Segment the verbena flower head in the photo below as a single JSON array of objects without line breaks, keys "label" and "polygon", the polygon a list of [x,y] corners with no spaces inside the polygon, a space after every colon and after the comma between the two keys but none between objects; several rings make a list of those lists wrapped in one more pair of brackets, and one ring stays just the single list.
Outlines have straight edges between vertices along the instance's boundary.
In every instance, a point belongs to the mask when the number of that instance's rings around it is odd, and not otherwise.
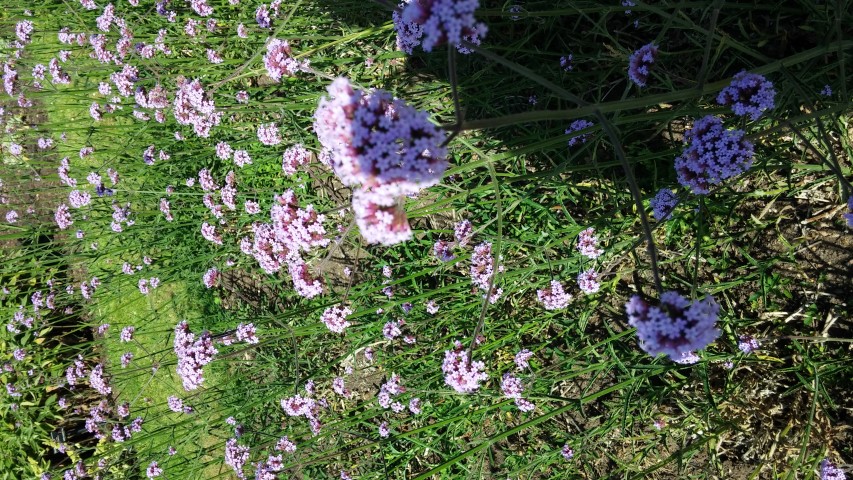
[{"label": "verbena flower head", "polygon": [[469,361],[467,352],[463,348],[461,342],[456,341],[454,350],[445,351],[445,357],[442,366],[442,370],[445,376],[445,383],[459,393],[472,393],[479,389],[481,382],[488,379],[488,374],[485,373],[485,364],[481,361]]},{"label": "verbena flower head", "polygon": [[344,185],[379,189],[391,197],[415,193],[420,189],[434,185],[440,181],[447,166],[447,151],[443,144],[445,137],[440,129],[429,122],[427,113],[418,110],[383,90],[364,91],[353,87],[346,78],[337,78],[327,89],[329,96],[321,98],[314,119],[314,128],[322,145],[330,151],[333,169]]},{"label": "verbena flower head", "polygon": [[282,169],[286,175],[293,175],[298,171],[298,167],[309,163],[314,155],[301,144],[297,144],[288,148],[283,154]]},{"label": "verbena flower head", "polygon": [[397,47],[410,55],[419,44],[425,52],[430,52],[437,46],[449,43],[455,46],[462,54],[471,52],[460,44],[463,39],[478,46],[488,30],[484,23],[475,21],[474,12],[479,6],[479,0],[404,0],[400,5],[402,12],[394,11],[393,20],[397,36]]},{"label": "verbena flower head", "polygon": [[772,83],[761,75],[741,71],[733,77],[731,84],[720,92],[717,97],[717,102],[721,105],[731,106],[733,112],[739,116],[749,116],[753,121],[759,119],[765,110],[774,109],[775,90]]},{"label": "verbena flower head", "polygon": [[463,220],[454,225],[454,236],[457,244],[462,247],[468,244],[473,237],[473,227],[472,223],[468,220]]},{"label": "verbena flower head", "polygon": [[598,274],[591,268],[580,273],[577,278],[579,288],[586,294],[592,294],[598,292],[600,285],[598,281]]},{"label": "verbena flower head", "polygon": [[579,233],[577,248],[581,254],[591,259],[596,259],[603,253],[603,249],[598,248],[599,238],[595,235],[595,231],[593,227],[590,227]]},{"label": "verbena flower head", "polygon": [[292,76],[299,71],[308,71],[309,60],[298,61],[292,57],[292,52],[289,44],[286,40],[274,39],[267,44],[267,53],[264,55],[263,60],[269,76],[276,81],[280,81],[283,76]]},{"label": "verbena flower head", "polygon": [[745,139],[745,133],[741,130],[728,130],[724,128],[720,119],[709,115],[695,121],[693,127],[685,133],[684,140],[688,145],[675,162],[675,166],[680,184],[691,189],[694,194],[709,194],[711,186],[718,184],[726,179],[747,171],[752,166],[753,156],[753,145]]},{"label": "verbena flower head", "polygon": [[178,359],[176,370],[181,379],[185,390],[190,391],[198,388],[203,383],[203,367],[212,361],[214,357],[218,352],[213,345],[212,339],[209,333],[203,332],[197,340],[190,330],[186,321],[182,321],[175,327],[174,350]]},{"label": "verbena flower head", "polygon": [[515,354],[514,360],[517,369],[521,370],[529,367],[529,359],[533,357],[533,352],[527,349],[523,349]]},{"label": "verbena flower head", "polygon": [[158,477],[163,474],[163,468],[159,467],[158,462],[152,461],[149,465],[146,470],[146,474],[147,478],[152,479]]},{"label": "verbena flower head", "polygon": [[629,60],[628,78],[639,87],[645,87],[650,73],[650,68],[655,61],[658,53],[658,47],[651,42],[632,53]]},{"label": "verbena flower head", "polygon": [[504,396],[508,398],[514,398],[512,399],[520,398],[524,390],[523,384],[519,378],[509,373],[504,373],[501,382],[501,389]]},{"label": "verbena flower head", "polygon": [[669,219],[678,201],[677,197],[671,189],[667,188],[662,188],[657,193],[655,197],[650,201],[650,205],[652,208],[654,217],[657,221],[661,221]]},{"label": "verbena flower head", "polygon": [[701,300],[691,301],[683,297],[674,291],[666,291],[661,297],[660,306],[651,306],[636,294],[625,304],[630,326],[636,327],[642,349],[654,357],[663,352],[674,361],[681,361],[683,356],[689,352],[702,349],[715,340],[720,334],[720,330],[715,327],[720,308],[719,304],[710,296]]},{"label": "verbena flower head", "polygon": [[738,349],[745,354],[749,354],[760,348],[760,344],[757,339],[749,335],[740,335],[738,343]]},{"label": "verbena flower head", "polygon": [[848,213],[846,213],[842,216],[846,219],[848,229],[849,228],[853,228],[853,196],[849,196],[847,203]]},{"label": "verbena flower head", "polygon": [[403,242],[412,238],[412,233],[402,201],[390,196],[379,193],[359,189],[353,193],[352,204],[356,222],[361,234],[368,243],[376,243],[384,245],[392,245]]},{"label": "verbena flower head", "polygon": [[564,458],[564,459],[568,461],[572,459],[574,455],[573,449],[567,444],[564,444],[564,445],[561,450],[561,454]]},{"label": "verbena flower head", "polygon": [[[571,135],[575,132],[594,126],[594,123],[587,120],[580,119],[573,121],[565,131],[565,135]],[[576,135],[569,139],[568,146],[571,147],[585,143],[588,139],[590,134]]]},{"label": "verbena flower head", "polygon": [[195,133],[200,137],[208,137],[213,126],[219,125],[222,114],[216,111],[213,100],[205,92],[199,80],[188,81],[183,78],[178,78],[178,90],[175,95],[174,106],[174,115],[177,122],[182,125],[192,125]]},{"label": "verbena flower head", "polygon": [[262,124],[257,127],[257,135],[260,142],[265,145],[272,146],[282,143],[278,127],[273,122],[268,124]]},{"label": "verbena flower head", "polygon": [[332,306],[326,309],[320,318],[330,331],[337,333],[342,333],[346,327],[350,326],[350,322],[346,320],[347,316],[351,314],[352,310],[347,307]]},{"label": "verbena flower head", "polygon": [[839,468],[831,461],[827,457],[821,461],[820,466],[820,480],[846,480],[846,476],[844,472]]},{"label": "verbena flower head", "polygon": [[565,292],[561,283],[556,280],[552,280],[549,288],[537,290],[537,296],[539,300],[543,305],[546,310],[556,310],[565,308],[572,300],[572,295]]}]

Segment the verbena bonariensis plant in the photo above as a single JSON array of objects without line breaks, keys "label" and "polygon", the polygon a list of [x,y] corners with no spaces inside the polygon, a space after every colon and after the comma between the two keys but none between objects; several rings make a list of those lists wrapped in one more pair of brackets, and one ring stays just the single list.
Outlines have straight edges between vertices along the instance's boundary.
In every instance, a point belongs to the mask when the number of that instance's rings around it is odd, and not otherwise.
[{"label": "verbena bonariensis plant", "polygon": [[[821,225],[821,232],[853,226],[846,125],[849,107],[846,28],[851,16],[842,6],[801,2],[697,7],[629,2],[584,6],[565,3],[501,5],[472,1],[250,3],[245,0],[100,4],[83,2],[15,4],[3,11],[2,169],[3,312],[8,322],[2,338],[3,440],[16,451],[6,467],[13,477],[281,478],[636,477],[733,476],[728,464],[759,476],[778,471],[837,477],[851,454],[831,431],[846,406],[840,381],[851,373],[836,337],[848,313],[830,288],[848,279],[831,269],[817,273],[802,258],[810,232],[793,236],[785,219],[795,214],[797,226]],[[776,38],[779,32],[833,32],[827,37]],[[757,34],[766,44],[742,36],[745,15]],[[789,425],[783,437],[765,425]],[[803,205],[804,192],[823,202]]]}]

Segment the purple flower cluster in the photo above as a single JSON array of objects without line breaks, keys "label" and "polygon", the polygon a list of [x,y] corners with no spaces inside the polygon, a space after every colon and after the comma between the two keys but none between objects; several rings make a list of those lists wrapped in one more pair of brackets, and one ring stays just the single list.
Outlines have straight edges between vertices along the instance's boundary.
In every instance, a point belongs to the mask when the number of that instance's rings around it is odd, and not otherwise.
[{"label": "purple flower cluster", "polygon": [[[581,119],[573,121],[565,131],[566,136],[578,131],[594,126],[594,123],[586,120]],[[568,146],[571,147],[585,143],[588,139],[590,135],[589,133],[585,134],[574,136],[568,140]]]},{"label": "purple flower cluster", "polygon": [[111,394],[112,390],[104,376],[103,368],[103,364],[97,364],[91,371],[89,375],[89,383],[92,388],[102,395],[106,396]]},{"label": "purple flower cluster", "polygon": [[853,194],[848,199],[847,203],[848,213],[846,213],[842,216],[846,219],[848,229],[849,228],[853,228]]},{"label": "purple flower cluster", "polygon": [[181,321],[175,328],[174,350],[178,359],[176,370],[181,379],[185,390],[190,391],[198,388],[203,381],[203,367],[212,361],[217,351],[213,345],[212,338],[208,332],[202,333],[197,340],[190,330],[186,321]]},{"label": "purple flower cluster", "polygon": [[282,168],[286,175],[293,175],[298,171],[298,167],[309,163],[314,155],[301,144],[297,144],[285,150],[283,155]]},{"label": "purple flower cluster", "polygon": [[738,349],[745,354],[749,354],[760,348],[760,344],[757,339],[749,335],[740,335],[738,343]]},{"label": "purple flower cluster", "polygon": [[383,409],[387,409],[391,408],[396,411],[402,411],[403,407],[402,403],[394,400],[394,397],[406,392],[406,388],[401,385],[400,375],[392,373],[387,381],[380,387],[380,391],[377,396],[377,400],[379,404]]},{"label": "purple flower cluster", "polygon": [[196,136],[207,138],[212,127],[219,125],[222,114],[216,111],[213,100],[208,97],[198,79],[188,81],[181,77],[178,81],[178,90],[175,95],[174,106],[174,115],[177,122],[182,125],[192,125]]},{"label": "purple flower cluster", "polygon": [[670,188],[661,188],[650,202],[650,206],[652,207],[654,218],[658,221],[663,221],[669,219],[674,209],[678,202],[678,198]]},{"label": "purple flower cluster", "polygon": [[270,146],[278,145],[281,141],[281,138],[278,127],[275,123],[271,123],[267,124],[260,124],[257,128],[257,136],[260,142],[265,145]]},{"label": "purple flower cluster", "polygon": [[663,352],[674,361],[680,361],[685,354],[704,348],[720,335],[720,330],[715,327],[720,308],[720,305],[710,296],[698,301],[690,301],[672,290],[662,293],[660,306],[651,306],[638,295],[633,296],[625,305],[630,325],[636,327],[642,349],[654,357]]},{"label": "purple flower cluster", "polygon": [[57,208],[54,218],[60,230],[64,230],[69,228],[73,224],[73,220],[68,206],[65,204],[60,204]]},{"label": "purple flower cluster", "polygon": [[128,342],[132,341],[135,330],[135,326],[128,326],[123,328],[120,334],[120,342]]},{"label": "purple flower cluster", "polygon": [[741,130],[728,130],[724,128],[720,119],[711,115],[695,120],[693,127],[685,133],[684,140],[688,145],[675,162],[675,166],[680,184],[691,189],[696,194],[708,194],[712,185],[718,184],[724,180],[746,171],[751,167],[753,159],[753,145],[745,139],[745,133]]},{"label": "purple flower cluster", "polygon": [[352,87],[346,78],[338,78],[328,88],[329,96],[322,99],[315,115],[314,128],[323,146],[331,150],[333,169],[344,184],[350,186],[362,185],[367,188],[380,188],[392,196],[417,193],[420,189],[439,183],[446,168],[446,148],[442,146],[444,136],[440,129],[428,121],[428,115],[391,96],[388,92],[381,90],[366,92]]},{"label": "purple flower cluster", "polygon": [[580,290],[586,294],[592,294],[598,292],[600,285],[597,272],[591,268],[578,274],[577,280]]},{"label": "purple flower cluster", "polygon": [[591,259],[596,259],[603,253],[603,249],[598,248],[599,238],[595,235],[595,231],[593,227],[590,227],[580,232],[578,239],[577,248],[581,254]]},{"label": "purple flower cluster", "polygon": [[473,237],[473,227],[472,223],[468,220],[463,220],[454,225],[454,237],[456,242],[458,246],[463,247],[469,243]]},{"label": "purple flower cluster", "polygon": [[393,12],[393,21],[397,35],[397,47],[410,55],[418,44],[427,52],[431,52],[434,47],[449,43],[453,45],[462,53],[470,53],[470,50],[460,45],[463,40],[478,46],[488,30],[486,25],[475,20],[474,12],[479,6],[479,0],[404,0],[399,6],[401,10]]},{"label": "purple flower cluster", "polygon": [[218,269],[212,267],[205,272],[202,279],[204,284],[206,288],[213,288],[217,283],[220,275]]},{"label": "purple flower cluster", "polygon": [[843,470],[837,467],[835,463],[831,461],[827,458],[826,458],[821,461],[820,466],[820,471],[819,476],[820,480],[846,480],[846,476]]},{"label": "purple flower cluster", "polygon": [[522,370],[529,367],[529,360],[533,357],[533,353],[528,349],[521,349],[514,357],[514,362],[518,370]]},{"label": "purple flower cluster", "polygon": [[251,344],[259,344],[259,339],[256,334],[256,330],[255,326],[251,323],[239,323],[236,329],[236,336],[237,340]]},{"label": "purple flower cluster", "polygon": [[289,43],[285,40],[273,39],[267,45],[267,53],[264,55],[263,60],[269,76],[276,81],[280,81],[283,76],[293,76],[299,71],[308,71],[310,61],[306,60],[298,61],[293,58],[291,49]]},{"label": "purple flower cluster", "polygon": [[286,436],[282,436],[279,440],[274,448],[278,451],[283,451],[289,453],[294,453],[297,449],[295,444]]},{"label": "purple flower cluster", "polygon": [[629,59],[628,78],[639,87],[645,87],[650,73],[650,68],[655,61],[658,53],[658,47],[651,43],[643,46],[632,54]]},{"label": "purple flower cluster", "polygon": [[288,416],[296,417],[301,416],[309,420],[310,427],[314,435],[319,434],[322,425],[319,419],[319,415],[321,403],[309,397],[303,397],[297,394],[291,397],[287,398],[281,400],[281,407]]},{"label": "purple flower cluster", "polygon": [[741,71],[733,77],[731,84],[720,92],[717,97],[717,102],[721,105],[729,105],[737,116],[748,116],[754,121],[761,117],[764,111],[774,109],[775,90],[772,83],[761,75]]},{"label": "purple flower cluster", "polygon": [[[490,303],[494,304],[503,295],[503,289],[493,285],[489,291],[492,277],[494,273],[493,268],[494,259],[492,253],[492,245],[488,242],[484,242],[475,247],[471,259],[471,266],[469,271],[472,283],[480,290],[487,293]],[[498,272],[503,272],[503,266],[498,265]]]},{"label": "purple flower cluster", "polygon": [[412,237],[412,233],[405,210],[400,199],[377,192],[359,189],[353,192],[352,207],[359,230],[366,241],[372,244],[393,245],[408,240]]},{"label": "purple flower cluster", "polygon": [[320,142],[329,153],[334,172],[345,185],[358,188],[353,197],[353,208],[362,234],[371,243],[393,244],[410,238],[410,231],[405,213],[396,203],[402,196],[415,194],[422,189],[439,183],[447,166],[445,137],[440,129],[429,122],[427,113],[419,111],[384,90],[364,91],[353,87],[346,78],[337,78],[327,89],[329,95],[321,99],[314,117],[314,128]]},{"label": "purple flower cluster", "polygon": [[571,294],[567,294],[564,290],[562,284],[556,280],[552,280],[549,288],[537,290],[537,295],[538,299],[543,305],[546,310],[557,310],[565,308],[570,303],[573,298]]},{"label": "purple flower cluster", "polygon": [[245,479],[245,475],[243,472],[243,468],[249,459],[250,448],[246,446],[238,445],[236,438],[227,439],[225,446],[225,463],[231,467],[235,472],[237,477],[241,479]]},{"label": "purple flower cluster", "polygon": [[310,298],[322,292],[322,285],[319,280],[312,278],[306,264],[301,256],[301,252],[307,252],[316,247],[324,247],[329,243],[323,223],[326,216],[317,213],[311,205],[301,208],[293,191],[289,190],[280,195],[276,195],[270,213],[272,223],[264,223],[256,222],[252,227],[254,235],[253,241],[246,240],[246,252],[254,257],[265,271],[271,274],[275,273],[286,265],[299,294]]},{"label": "purple flower cluster", "polygon": [[125,368],[129,365],[132,360],[134,356],[132,352],[125,352],[120,358],[121,368]]},{"label": "purple flower cluster", "polygon": [[351,309],[347,307],[333,306],[326,309],[322,314],[321,319],[322,321],[330,331],[337,333],[343,333],[344,329],[351,325],[345,318],[352,313]]},{"label": "purple flower cluster", "polygon": [[179,413],[183,412],[184,406],[183,401],[179,398],[175,396],[169,396],[167,400],[167,404],[169,409],[174,412]]},{"label": "purple flower cluster", "polygon": [[159,467],[158,462],[152,461],[149,465],[146,470],[146,476],[150,479],[158,477],[163,474],[163,468]]},{"label": "purple flower cluster", "polygon": [[467,351],[463,349],[461,342],[456,341],[454,350],[449,350],[445,351],[445,357],[442,366],[442,370],[445,377],[445,383],[459,393],[472,393],[479,389],[481,382],[488,379],[488,375],[485,371],[485,364],[481,361],[469,361]]},{"label": "purple flower cluster", "polygon": [[505,397],[514,399],[517,407],[523,412],[528,412],[535,409],[535,404],[523,398],[522,395],[524,388],[520,379],[509,373],[504,373],[501,382],[501,388],[502,392]]}]

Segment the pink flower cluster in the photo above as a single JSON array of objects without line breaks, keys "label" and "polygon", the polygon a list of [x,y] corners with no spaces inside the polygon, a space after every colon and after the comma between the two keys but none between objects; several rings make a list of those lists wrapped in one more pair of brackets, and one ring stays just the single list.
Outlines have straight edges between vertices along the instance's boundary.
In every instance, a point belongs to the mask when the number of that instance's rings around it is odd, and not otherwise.
[{"label": "pink flower cluster", "polygon": [[479,389],[481,382],[487,380],[488,376],[485,371],[485,364],[481,361],[469,361],[468,355],[467,351],[463,349],[461,342],[456,341],[454,350],[449,350],[445,351],[445,357],[442,366],[442,370],[445,377],[445,383],[459,393],[472,393]]},{"label": "pink flower cluster", "polygon": [[[492,285],[491,291],[489,291],[491,279],[494,273],[493,268],[494,259],[492,253],[492,246],[490,242],[485,242],[475,247],[471,260],[470,274],[472,283],[481,291],[488,292],[489,302],[493,304],[503,295],[503,289]],[[503,266],[498,265],[498,272],[503,272]]]},{"label": "pink flower cluster", "polygon": [[309,397],[303,397],[297,394],[291,397],[287,398],[281,400],[281,407],[288,416],[295,417],[301,416],[308,419],[313,434],[316,435],[320,432],[322,425],[319,419],[319,415],[321,403]]},{"label": "pink flower cluster", "polygon": [[650,74],[650,69],[657,57],[658,53],[658,48],[654,43],[650,43],[643,46],[632,54],[629,59],[628,78],[639,87],[645,87]]},{"label": "pink flower cluster", "polygon": [[267,52],[263,58],[264,64],[270,77],[279,82],[283,76],[293,76],[299,71],[308,71],[309,63],[307,59],[299,61],[293,58],[291,49],[289,44],[286,40],[274,39],[267,44]]},{"label": "pink flower cluster", "polygon": [[213,100],[208,97],[198,79],[189,81],[184,78],[178,78],[178,90],[175,94],[173,113],[177,122],[182,125],[192,125],[196,136],[208,138],[212,127],[219,125],[222,114],[216,111]]},{"label": "pink flower cluster", "polygon": [[505,373],[502,378],[501,383],[501,388],[502,392],[505,397],[514,399],[517,407],[523,412],[528,412],[535,409],[535,404],[523,398],[522,394],[524,390],[521,380],[509,373]]},{"label": "pink flower cluster", "polygon": [[577,248],[581,254],[591,259],[595,259],[604,253],[603,249],[598,248],[599,239],[595,234],[594,228],[590,227],[580,232],[578,239]]},{"label": "pink flower cluster", "polygon": [[549,288],[537,290],[537,295],[538,299],[543,305],[546,310],[557,310],[566,308],[573,298],[572,295],[565,292],[561,283],[556,280],[552,280]]},{"label": "pink flower cluster", "polygon": [[236,437],[227,440],[225,446],[225,463],[231,467],[235,472],[237,477],[241,479],[245,479],[245,475],[243,472],[243,468],[248,461],[250,451],[249,447],[238,445]]},{"label": "pink flower cluster", "polygon": [[245,323],[247,324],[239,323],[236,329],[236,336],[238,341],[242,341],[251,344],[258,344],[259,340],[256,334],[256,330],[255,326],[251,323]]},{"label": "pink flower cluster", "polygon": [[276,273],[286,264],[299,294],[310,298],[322,292],[322,285],[318,279],[311,278],[307,265],[301,257],[301,252],[308,252],[315,247],[325,247],[329,241],[325,236],[326,232],[322,224],[325,220],[325,216],[317,213],[311,204],[304,208],[300,208],[296,196],[291,189],[280,195],[276,195],[270,213],[271,223],[253,223],[254,240],[243,251],[254,256],[262,268],[270,274]]},{"label": "pink flower cluster", "polygon": [[298,167],[309,163],[313,159],[313,154],[309,151],[301,144],[297,144],[285,150],[283,155],[282,168],[285,174],[292,176],[298,171]]},{"label": "pink flower cluster", "polygon": [[416,194],[422,189],[439,183],[447,166],[443,132],[429,121],[426,112],[419,111],[384,90],[364,91],[353,87],[346,78],[337,78],[327,89],[329,95],[321,99],[314,117],[314,128],[323,147],[327,150],[334,171],[344,185],[358,187],[353,196],[353,209],[362,234],[368,242],[389,245],[401,242],[412,236],[405,213],[400,204],[403,196]]},{"label": "pink flower cluster", "polygon": [[351,314],[352,310],[347,307],[333,306],[326,309],[321,316],[322,321],[330,331],[337,333],[342,333],[346,327],[350,326],[350,322],[346,320],[347,316]]},{"label": "pink flower cluster", "polygon": [[189,391],[197,389],[203,383],[203,367],[212,361],[214,357],[218,352],[213,345],[212,339],[209,333],[203,332],[197,340],[190,330],[187,321],[181,321],[175,328],[174,350],[178,359],[176,370],[181,379],[185,390]]}]

